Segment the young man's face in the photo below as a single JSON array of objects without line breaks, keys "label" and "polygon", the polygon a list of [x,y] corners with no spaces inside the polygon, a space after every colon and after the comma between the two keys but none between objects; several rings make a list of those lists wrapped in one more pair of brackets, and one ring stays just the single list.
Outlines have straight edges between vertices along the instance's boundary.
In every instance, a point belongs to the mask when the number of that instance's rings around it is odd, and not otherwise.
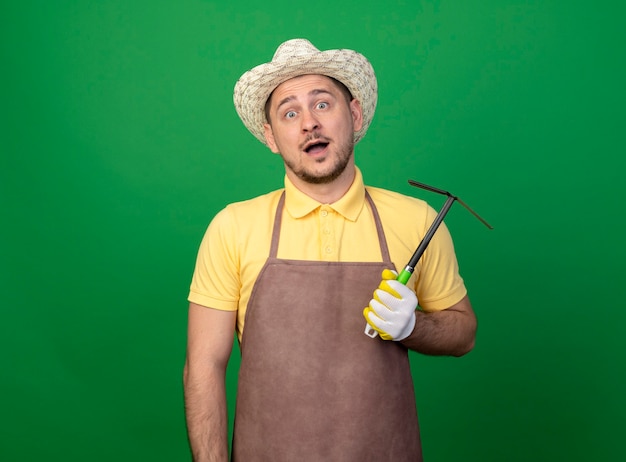
[{"label": "young man's face", "polygon": [[275,89],[272,95],[268,112],[270,123],[265,125],[265,138],[272,152],[280,154],[285,164],[288,176],[294,175],[301,180],[315,184],[327,184],[339,177],[350,163],[353,163],[354,133],[362,127],[362,113],[360,103],[354,99],[348,102],[344,93],[334,81],[328,77],[319,75],[305,75],[285,81]]}]

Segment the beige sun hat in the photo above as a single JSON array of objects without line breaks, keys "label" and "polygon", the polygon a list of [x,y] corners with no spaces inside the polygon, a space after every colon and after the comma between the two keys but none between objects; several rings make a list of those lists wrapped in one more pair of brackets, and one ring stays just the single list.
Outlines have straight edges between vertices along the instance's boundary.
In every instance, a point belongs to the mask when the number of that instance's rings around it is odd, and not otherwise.
[{"label": "beige sun hat", "polygon": [[234,102],[237,113],[250,132],[262,143],[266,144],[263,125],[267,122],[265,115],[265,103],[276,87],[285,81],[301,75],[314,74],[329,76],[343,83],[361,104],[363,115],[363,124],[361,129],[354,134],[355,144],[364,136],[373,118],[377,101],[377,82],[373,68],[364,56],[352,50],[343,49],[320,51],[306,39],[292,39],[281,44],[276,51],[271,62],[259,65],[243,74],[237,82],[234,89]]}]

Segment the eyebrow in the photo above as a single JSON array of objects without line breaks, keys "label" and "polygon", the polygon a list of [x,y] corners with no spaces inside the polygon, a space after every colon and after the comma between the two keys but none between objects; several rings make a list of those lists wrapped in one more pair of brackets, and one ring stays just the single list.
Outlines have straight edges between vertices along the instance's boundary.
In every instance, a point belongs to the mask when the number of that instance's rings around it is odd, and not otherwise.
[{"label": "eyebrow", "polygon": [[[327,94],[331,96],[335,96],[328,90],[324,89],[312,89],[308,94],[308,96],[315,96],[321,94]],[[296,97],[292,95],[293,96],[288,96],[281,100],[276,107],[277,112],[279,110],[281,106],[292,101],[296,99]]]}]

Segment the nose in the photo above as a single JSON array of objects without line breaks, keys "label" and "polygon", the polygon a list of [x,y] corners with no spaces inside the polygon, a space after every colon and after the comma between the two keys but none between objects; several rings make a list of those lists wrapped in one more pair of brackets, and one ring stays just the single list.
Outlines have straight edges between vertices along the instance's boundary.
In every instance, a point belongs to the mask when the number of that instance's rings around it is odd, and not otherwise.
[{"label": "nose", "polygon": [[311,111],[304,111],[302,115],[302,128],[303,132],[311,132],[320,129],[320,124],[319,120],[315,116],[315,114]]}]

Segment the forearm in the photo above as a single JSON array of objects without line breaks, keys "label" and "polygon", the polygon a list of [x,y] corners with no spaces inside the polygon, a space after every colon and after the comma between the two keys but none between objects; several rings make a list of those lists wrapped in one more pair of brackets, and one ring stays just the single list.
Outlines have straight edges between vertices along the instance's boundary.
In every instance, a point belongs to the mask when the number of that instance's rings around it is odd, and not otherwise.
[{"label": "forearm", "polygon": [[428,355],[442,355],[461,356],[471,351],[474,346],[477,324],[476,318],[466,297],[457,304],[443,311],[433,312],[416,311],[416,320],[415,327],[410,335],[401,342],[409,349]]},{"label": "forearm", "polygon": [[224,374],[206,369],[202,371],[197,371],[187,365],[185,366],[184,381],[185,409],[189,442],[194,462],[228,462],[228,422],[224,378]]}]

